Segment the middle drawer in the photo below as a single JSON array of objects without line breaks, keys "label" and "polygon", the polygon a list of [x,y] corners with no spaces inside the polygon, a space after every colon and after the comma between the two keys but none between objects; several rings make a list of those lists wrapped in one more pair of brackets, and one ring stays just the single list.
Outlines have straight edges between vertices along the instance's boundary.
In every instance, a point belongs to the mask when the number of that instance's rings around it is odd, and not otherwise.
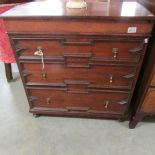
[{"label": "middle drawer", "polygon": [[120,87],[128,89],[130,89],[135,75],[136,67],[132,66],[128,66],[122,65],[123,66],[114,65],[110,66],[106,65],[93,65],[88,68],[73,67],[67,66],[62,63],[49,63],[45,64],[45,67],[43,71],[42,68],[42,64],[33,62],[21,63],[22,71],[23,75],[27,83],[28,82],[36,82],[57,83],[64,83],[65,80],[69,80],[86,81],[92,85],[96,85],[114,87]]}]

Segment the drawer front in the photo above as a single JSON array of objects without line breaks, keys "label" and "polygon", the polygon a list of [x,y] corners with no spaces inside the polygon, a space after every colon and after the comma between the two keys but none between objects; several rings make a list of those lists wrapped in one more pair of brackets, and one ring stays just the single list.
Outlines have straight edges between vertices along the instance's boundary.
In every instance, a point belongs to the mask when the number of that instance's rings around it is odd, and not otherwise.
[{"label": "drawer front", "polygon": [[97,19],[95,20],[91,19],[87,19],[81,20],[81,18],[79,19],[58,19],[51,19],[51,20],[47,18],[48,19],[34,19],[36,20],[30,19],[21,19],[23,20],[9,19],[10,20],[5,19],[5,24],[8,32],[32,32],[30,33],[37,32],[41,33],[39,32],[46,33],[44,32],[53,33],[96,33],[101,34],[99,33],[108,34],[128,34],[128,28],[131,27],[135,27],[137,28],[137,32],[133,34],[133,35],[138,34],[148,34],[152,31],[153,23],[154,22],[140,21],[135,21],[137,20],[129,21],[130,20],[124,21],[120,21],[122,20],[116,21],[102,20]]},{"label": "drawer front", "polygon": [[135,67],[127,66],[107,66],[93,65],[88,68],[84,68],[76,67],[65,66],[64,64],[53,63],[49,64],[45,64],[45,68],[42,72],[42,65],[37,63],[24,63],[23,65],[22,63],[23,75],[27,81],[25,82],[36,82],[57,83],[64,83],[64,81],[69,80],[77,80],[86,81],[91,84],[93,85],[97,85],[113,87],[119,87],[126,88],[130,89],[131,86],[135,75],[135,71],[136,71]]},{"label": "drawer front", "polygon": [[40,90],[30,89],[29,91],[29,95],[30,95],[29,99],[33,106],[34,107],[43,107],[55,109],[63,109],[67,111],[84,112],[94,112],[99,113],[97,112],[104,113],[123,113],[126,109],[127,104],[128,100],[128,92],[121,93],[119,92],[106,92],[98,91],[88,91],[88,93],[81,93],[65,90]]},{"label": "drawer front", "polygon": [[151,112],[149,113],[153,112],[154,114],[155,110],[155,87],[154,89],[150,88],[147,93],[142,106],[142,111],[145,112]]},{"label": "drawer front", "polygon": [[103,38],[75,37],[65,37],[67,36],[61,37],[57,36],[57,37],[43,39],[39,38],[33,38],[35,39],[30,38],[24,39],[24,37],[22,41],[22,38],[16,42],[15,43],[16,50],[18,54],[18,56],[30,56],[34,56],[35,52],[39,50],[41,50],[42,51],[45,58],[50,56],[55,57],[65,57],[67,53],[68,54],[77,54],[77,53],[82,55],[85,54],[91,54],[93,59],[99,59],[115,61],[125,61],[138,62],[140,55],[143,51],[144,45],[144,41],[143,39],[139,40],[140,39],[136,40],[133,38],[128,39],[126,38],[115,38],[117,37],[111,38]]}]

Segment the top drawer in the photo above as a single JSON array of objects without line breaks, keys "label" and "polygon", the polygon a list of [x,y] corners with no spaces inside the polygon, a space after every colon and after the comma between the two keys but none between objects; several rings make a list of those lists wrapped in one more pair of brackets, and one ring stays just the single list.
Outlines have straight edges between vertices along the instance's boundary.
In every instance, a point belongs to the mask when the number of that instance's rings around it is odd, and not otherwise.
[{"label": "top drawer", "polygon": [[24,56],[24,58],[29,58],[29,56],[34,56],[34,54],[38,49],[42,50],[43,54],[44,54],[45,58],[50,56],[55,57],[63,57],[67,54],[78,54],[76,53],[82,54],[86,54],[91,53],[93,59],[94,58],[98,58],[102,60],[121,61],[123,61],[138,62],[141,54],[145,48],[144,39],[142,38],[133,38],[121,37],[123,38],[117,37],[96,37],[84,36],[80,35],[82,36],[62,36],[40,37],[25,37],[13,38],[18,56]]},{"label": "top drawer", "polygon": [[101,34],[99,33],[106,34],[129,34],[128,29],[131,27],[136,27],[136,32],[132,35],[139,34],[147,34],[151,32],[153,24],[153,22],[143,21],[135,21],[137,20],[129,21],[130,20],[124,21],[115,21],[111,20],[95,19],[66,19],[60,19],[53,18],[55,19],[21,19],[23,20],[15,19],[5,19],[5,24],[8,32],[39,32],[64,33],[96,33]]}]

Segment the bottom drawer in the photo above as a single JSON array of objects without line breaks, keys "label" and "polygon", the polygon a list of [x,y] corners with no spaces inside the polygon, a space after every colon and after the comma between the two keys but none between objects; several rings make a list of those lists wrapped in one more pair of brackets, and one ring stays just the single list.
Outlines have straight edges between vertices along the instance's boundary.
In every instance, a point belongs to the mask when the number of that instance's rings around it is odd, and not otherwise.
[{"label": "bottom drawer", "polygon": [[32,107],[41,107],[54,109],[60,111],[58,110],[63,110],[72,112],[78,112],[107,113],[112,113],[121,114],[125,112],[127,105],[128,101],[129,93],[125,91],[124,92],[116,91],[95,90],[91,90],[86,93],[73,93],[66,90],[46,90],[29,89],[29,95],[30,95],[29,99],[30,103],[31,101]]},{"label": "bottom drawer", "polygon": [[155,88],[153,89],[154,88],[150,88],[147,93],[144,100],[142,107],[141,111],[142,110],[144,112],[150,112],[148,113],[153,112],[154,114],[155,110]]}]

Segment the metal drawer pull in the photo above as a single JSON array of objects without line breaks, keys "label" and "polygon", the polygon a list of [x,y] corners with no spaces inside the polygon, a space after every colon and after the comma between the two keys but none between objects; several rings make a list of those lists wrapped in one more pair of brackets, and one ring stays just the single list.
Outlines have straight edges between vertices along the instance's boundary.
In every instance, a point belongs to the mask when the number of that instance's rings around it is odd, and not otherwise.
[{"label": "metal drawer pull", "polygon": [[51,98],[47,97],[49,98],[46,98],[46,102],[47,104],[51,104]]},{"label": "metal drawer pull", "polygon": [[109,101],[105,101],[105,108],[107,109],[110,103]]},{"label": "metal drawer pull", "polygon": [[42,79],[45,80],[47,79],[47,73],[44,73],[43,71],[42,75]]},{"label": "metal drawer pull", "polygon": [[109,78],[109,83],[113,83],[113,75],[110,75]]},{"label": "metal drawer pull", "polygon": [[125,100],[123,101],[118,102],[118,104],[122,105],[127,104],[127,100],[126,102]]},{"label": "metal drawer pull", "polygon": [[44,60],[43,48],[40,46],[38,46],[37,49],[38,50],[34,52],[35,57],[36,56],[40,56],[41,58],[42,65],[42,69],[43,71],[45,67]]},{"label": "metal drawer pull", "polygon": [[112,50],[114,60],[115,58],[116,60],[118,53],[118,48],[113,48]]}]

